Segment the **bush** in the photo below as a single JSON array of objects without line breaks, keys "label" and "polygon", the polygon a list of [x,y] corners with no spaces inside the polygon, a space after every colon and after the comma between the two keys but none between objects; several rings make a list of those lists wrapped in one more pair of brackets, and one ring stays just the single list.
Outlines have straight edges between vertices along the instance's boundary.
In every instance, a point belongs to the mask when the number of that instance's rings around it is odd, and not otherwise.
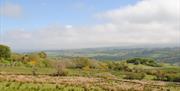
[{"label": "bush", "polygon": [[123,78],[125,79],[129,79],[134,80],[132,79],[142,80],[145,76],[145,74],[143,73],[127,73],[125,77]]},{"label": "bush", "polygon": [[138,73],[141,72],[145,72],[143,68],[137,67],[133,67],[132,72]]},{"label": "bush", "polygon": [[47,58],[47,54],[44,52],[42,51],[38,53],[39,57],[42,58]]},{"label": "bush", "polygon": [[55,62],[54,65],[55,70],[56,68],[56,73],[51,74],[51,76],[67,76],[68,75],[68,71],[66,71],[66,66],[64,62],[60,61],[59,62]]},{"label": "bush", "polygon": [[98,68],[103,70],[107,70],[108,68],[107,64],[102,62],[99,62],[98,65],[99,67]]},{"label": "bush", "polygon": [[15,53],[11,54],[11,56],[12,61],[15,61],[13,62],[18,61],[22,61],[22,59],[23,55]]},{"label": "bush", "polygon": [[11,60],[9,59],[3,59],[3,58],[0,60],[0,64],[1,62],[4,66],[8,66],[12,65],[11,62]]},{"label": "bush", "polygon": [[62,71],[58,71],[55,73],[49,75],[51,76],[67,76],[68,75],[68,71],[64,70],[60,70]]},{"label": "bush", "polygon": [[176,74],[168,74],[166,75],[167,81],[177,82],[180,82],[180,75]]},{"label": "bush", "polygon": [[127,64],[123,63],[115,63],[114,66],[115,64],[114,70],[116,70],[129,71],[130,73],[131,70],[128,66]]},{"label": "bush", "polygon": [[155,74],[157,75],[156,76],[155,80],[167,81],[176,82],[180,82],[180,74],[164,73],[166,72],[162,73],[164,72],[159,72]]},{"label": "bush", "polygon": [[125,62],[130,63],[132,63],[136,65],[141,64],[149,66],[157,67],[161,66],[155,62],[155,60],[147,58],[131,58],[133,59],[129,59]]},{"label": "bush", "polygon": [[110,73],[106,72],[107,73],[100,73],[96,74],[96,76],[101,78],[108,79],[112,79],[116,77]]},{"label": "bush", "polygon": [[84,57],[78,57],[73,60],[76,66],[76,68],[78,68],[83,69],[81,68],[85,67],[89,66],[90,68],[91,63],[89,59]]}]

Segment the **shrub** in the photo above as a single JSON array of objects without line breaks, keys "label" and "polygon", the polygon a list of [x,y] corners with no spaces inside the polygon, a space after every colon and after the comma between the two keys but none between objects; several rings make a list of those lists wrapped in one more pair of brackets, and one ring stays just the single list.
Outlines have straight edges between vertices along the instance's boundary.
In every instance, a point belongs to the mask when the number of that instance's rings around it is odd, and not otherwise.
[{"label": "shrub", "polygon": [[180,82],[180,75],[176,74],[168,74],[166,75],[167,81],[177,82]]},{"label": "shrub", "polygon": [[96,74],[96,76],[101,78],[108,79],[112,79],[116,77],[110,73],[106,72],[107,73],[100,73]]},{"label": "shrub", "polygon": [[166,73],[165,72],[161,70],[157,70],[154,75],[156,76],[155,80],[162,80],[163,81],[167,80],[166,76],[165,75]]},{"label": "shrub", "polygon": [[90,67],[88,66],[86,66],[82,68],[83,70],[88,71],[90,70]]},{"label": "shrub", "polygon": [[114,69],[115,67],[114,63],[115,65],[115,62],[109,61],[104,62],[107,64],[109,70],[110,69]]},{"label": "shrub", "polygon": [[125,77],[123,78],[126,79],[133,79],[142,80],[145,76],[145,74],[143,73],[127,73]]},{"label": "shrub", "polygon": [[133,67],[132,72],[138,73],[141,72],[145,72],[143,68],[137,67]]},{"label": "shrub", "polygon": [[22,61],[22,59],[23,55],[15,53],[11,54],[11,56],[12,61],[15,61],[13,62],[18,61]]},{"label": "shrub", "polygon": [[114,66],[115,64],[114,70],[118,70],[127,71],[131,71],[131,70],[128,66],[127,64],[123,63],[115,63]]},{"label": "shrub", "polygon": [[44,52],[42,51],[38,53],[39,57],[42,58],[47,58],[47,54]]},{"label": "shrub", "polygon": [[68,71],[66,71],[66,66],[63,62],[59,61],[60,62],[54,62],[54,67],[56,70],[56,72],[50,75],[55,76],[67,76],[68,75]]},{"label": "shrub", "polygon": [[84,67],[92,65],[91,64],[90,60],[88,58],[82,57],[78,57],[73,60],[76,65],[76,68],[78,68],[82,69]]},{"label": "shrub", "polygon": [[130,63],[132,63],[136,65],[141,64],[149,66],[157,67],[161,66],[155,62],[155,60],[147,58],[131,58],[133,59],[129,59],[125,62]]},{"label": "shrub", "polygon": [[37,74],[37,70],[33,65],[32,70],[32,75],[36,76]]},{"label": "shrub", "polygon": [[167,81],[176,82],[180,82],[180,74],[179,74],[165,73],[164,71],[164,73],[160,72],[156,74],[156,79],[155,80]]},{"label": "shrub", "polygon": [[106,70],[108,69],[108,67],[106,63],[100,62],[97,64],[99,65],[99,69]]},{"label": "shrub", "polygon": [[49,75],[51,76],[67,76],[68,75],[68,71],[64,70],[60,70],[62,71],[58,71],[55,73]]}]

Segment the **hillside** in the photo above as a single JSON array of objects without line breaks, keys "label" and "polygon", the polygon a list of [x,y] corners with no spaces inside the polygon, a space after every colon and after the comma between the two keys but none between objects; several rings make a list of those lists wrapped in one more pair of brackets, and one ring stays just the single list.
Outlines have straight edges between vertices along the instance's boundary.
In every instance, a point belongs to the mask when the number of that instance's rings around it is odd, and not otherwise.
[{"label": "hillside", "polygon": [[[132,52],[138,53],[144,49],[130,49],[108,48],[92,49],[70,50],[65,50],[61,52],[69,56],[59,56],[58,51],[52,52],[48,55],[44,51],[28,53],[12,53],[10,47],[1,44],[0,51],[0,91],[25,91],[23,90],[30,91],[179,91],[180,89],[180,66],[177,66],[166,63],[166,64],[158,62],[150,58],[133,58],[121,61],[105,61],[107,60],[101,61],[95,60],[91,58],[83,57],[74,57],[77,56],[85,56],[92,57],[98,54],[108,54],[114,55],[117,53],[119,56],[121,52]],[[70,55],[70,53],[75,53],[75,55]],[[159,53],[165,52],[164,49]],[[177,51],[172,48],[171,50]],[[166,51],[169,51],[168,47]],[[85,55],[81,55],[82,52]]]},{"label": "hillside", "polygon": [[124,49],[117,47],[111,47],[107,48],[94,48],[84,49],[66,50],[50,50],[46,51],[47,54],[52,57],[73,57],[80,56],[93,58],[99,60],[125,60],[130,58],[139,57],[144,57],[153,58],[159,61],[164,62],[175,64],[180,64],[180,47],[166,48],[128,48]]}]

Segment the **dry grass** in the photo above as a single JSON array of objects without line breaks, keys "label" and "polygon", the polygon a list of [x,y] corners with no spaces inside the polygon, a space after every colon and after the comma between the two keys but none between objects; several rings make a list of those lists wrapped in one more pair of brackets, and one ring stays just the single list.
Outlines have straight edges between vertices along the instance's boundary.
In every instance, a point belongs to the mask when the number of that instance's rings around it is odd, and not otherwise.
[{"label": "dry grass", "polygon": [[[156,81],[147,81],[129,80],[111,79],[98,78],[84,77],[55,77],[44,75],[35,76],[29,75],[8,75],[4,74],[3,76],[1,73],[0,78],[0,80],[3,81],[15,82],[30,83],[39,83],[44,84],[42,83],[54,84],[58,84],[72,86],[80,86],[86,88],[92,87],[94,86],[102,88],[105,90],[110,91],[145,91],[147,89],[158,91],[165,91],[167,88],[167,84],[166,82]],[[176,84],[175,87],[176,89]],[[179,86],[178,84],[177,87]]]}]

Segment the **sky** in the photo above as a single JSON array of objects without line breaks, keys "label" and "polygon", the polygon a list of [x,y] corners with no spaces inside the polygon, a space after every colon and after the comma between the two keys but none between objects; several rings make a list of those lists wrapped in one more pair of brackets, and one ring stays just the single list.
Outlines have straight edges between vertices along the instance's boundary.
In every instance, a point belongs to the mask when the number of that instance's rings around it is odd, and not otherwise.
[{"label": "sky", "polygon": [[0,0],[0,43],[5,44],[9,46],[15,50],[33,50],[56,49],[65,49],[84,48],[105,47],[120,46],[118,47],[135,46],[145,46],[149,45],[154,46],[161,46],[165,45],[170,46],[180,46],[180,0]]}]

